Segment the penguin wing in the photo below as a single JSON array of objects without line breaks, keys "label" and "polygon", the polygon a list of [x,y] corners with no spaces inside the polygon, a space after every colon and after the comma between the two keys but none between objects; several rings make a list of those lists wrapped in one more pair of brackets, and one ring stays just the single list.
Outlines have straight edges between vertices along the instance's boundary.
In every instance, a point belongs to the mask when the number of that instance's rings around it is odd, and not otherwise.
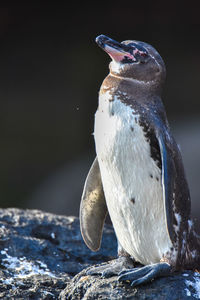
[{"label": "penguin wing", "polygon": [[165,136],[162,131],[157,131],[157,138],[159,145],[161,157],[162,167],[162,181],[163,193],[164,205],[166,220],[167,227],[170,238],[173,243],[174,238],[173,217],[174,214],[172,205],[173,203],[174,183],[175,179],[175,166],[171,150]]},{"label": "penguin wing", "polygon": [[181,155],[180,150],[178,146],[173,137],[167,128],[156,127],[159,128],[156,132],[156,134],[160,149],[162,165],[162,177],[163,195],[165,211],[166,219],[167,226],[169,235],[172,242],[175,241],[175,236],[174,225],[178,226],[177,225],[177,218],[175,214],[176,212],[180,217],[179,222],[185,223],[190,218],[191,210],[191,204],[189,188],[185,174],[184,168]]},{"label": "penguin wing", "polygon": [[103,226],[107,213],[107,207],[104,194],[101,177],[98,161],[96,157],[90,169],[85,183],[80,206],[80,221],[81,233],[84,240],[86,244],[91,250],[95,251],[99,250],[101,242]]}]

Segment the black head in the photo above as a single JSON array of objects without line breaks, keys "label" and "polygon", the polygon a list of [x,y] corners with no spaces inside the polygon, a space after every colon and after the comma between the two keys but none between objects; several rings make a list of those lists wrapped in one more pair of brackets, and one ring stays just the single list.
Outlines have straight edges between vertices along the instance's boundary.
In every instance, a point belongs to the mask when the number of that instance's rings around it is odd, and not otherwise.
[{"label": "black head", "polygon": [[164,63],[161,57],[157,51],[150,45],[146,43],[134,40],[130,40],[124,41],[120,43],[104,35],[99,35],[96,39],[97,44],[106,52],[107,52],[112,59],[112,61],[110,64],[110,70],[111,74],[126,78],[131,78],[139,81],[148,82],[156,82],[160,84],[164,81],[166,72]]}]

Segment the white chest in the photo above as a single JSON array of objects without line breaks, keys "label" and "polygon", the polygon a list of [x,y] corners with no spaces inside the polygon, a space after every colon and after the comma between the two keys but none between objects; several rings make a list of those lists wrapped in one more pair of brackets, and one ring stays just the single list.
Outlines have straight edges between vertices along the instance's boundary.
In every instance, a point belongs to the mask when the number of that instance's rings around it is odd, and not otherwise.
[{"label": "white chest", "polygon": [[150,147],[145,137],[141,126],[138,125],[139,116],[135,115],[131,109],[115,97],[114,101],[110,102],[110,95],[108,91],[100,97],[99,107],[95,117],[95,132],[94,130],[96,149],[97,155],[100,167],[104,191],[109,212],[117,237],[120,243],[125,250],[138,261],[144,264],[154,263],[159,261],[172,245],[168,235],[165,220],[163,200],[163,195],[161,179],[161,172],[156,163],[150,156]]}]

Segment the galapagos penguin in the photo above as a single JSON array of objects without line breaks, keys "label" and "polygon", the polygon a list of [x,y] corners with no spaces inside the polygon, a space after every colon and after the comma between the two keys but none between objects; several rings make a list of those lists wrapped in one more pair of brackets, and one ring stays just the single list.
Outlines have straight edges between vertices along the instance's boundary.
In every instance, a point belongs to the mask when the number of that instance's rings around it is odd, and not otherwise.
[{"label": "galapagos penguin", "polygon": [[162,87],[164,83],[166,74],[165,65],[160,55],[153,47],[146,43],[133,40],[118,42],[104,35],[100,35],[96,39],[97,44],[111,57],[110,72],[101,85],[99,96],[99,103],[95,118],[94,134],[97,156],[88,174],[85,184],[80,207],[80,217],[81,233],[86,244],[92,251],[97,251],[100,247],[103,225],[108,211],[118,240],[118,258],[103,265],[91,268],[87,274],[100,274],[107,277],[117,274],[120,281],[130,280],[132,286],[139,285],[150,281],[160,276],[165,276],[176,270],[198,268],[200,261],[200,240],[194,231],[191,216],[191,206],[190,195],[179,148],[172,135],[161,98]]}]

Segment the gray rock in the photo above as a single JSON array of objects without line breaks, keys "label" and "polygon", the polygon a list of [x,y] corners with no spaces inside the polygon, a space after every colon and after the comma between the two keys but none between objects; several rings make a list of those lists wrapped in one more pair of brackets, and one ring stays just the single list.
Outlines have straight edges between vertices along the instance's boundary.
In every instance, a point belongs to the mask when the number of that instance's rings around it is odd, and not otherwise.
[{"label": "gray rock", "polygon": [[110,299],[114,300],[121,299],[141,299],[156,300],[154,299],[171,300],[200,299],[200,278],[199,274],[188,271],[181,274],[176,274],[172,276],[157,279],[151,283],[136,288],[132,288],[129,283],[122,284],[117,281],[117,277],[112,277],[108,279],[97,276],[87,276],[85,270],[84,270],[77,275],[76,275],[67,287],[61,293],[59,299],[64,300],[77,300],[82,299],[86,300],[99,299]]},{"label": "gray rock", "polygon": [[106,279],[99,276],[86,276],[86,270],[95,264],[110,260],[116,256],[116,250],[117,246],[115,236],[112,228],[108,225],[105,226],[101,250],[97,252],[90,251],[85,245],[82,240],[79,228],[79,220],[75,217],[71,217],[59,216],[35,210],[5,209],[0,209],[0,256],[1,260],[0,271],[0,299],[58,299],[63,300],[67,299],[76,300],[81,299],[86,300],[91,299],[167,299],[171,300],[180,299],[200,299],[200,275],[191,271],[175,274],[172,276],[158,279],[149,284],[136,288],[132,288],[129,283],[122,284],[118,282],[116,276]]},{"label": "gray rock", "polygon": [[114,276],[110,278],[102,278],[98,276],[87,276],[85,270],[84,270],[75,276],[65,290],[61,291],[59,299],[62,300],[78,300],[82,299],[87,300],[100,299],[104,300],[109,299],[115,300],[120,299],[138,299],[142,300],[146,299],[151,300],[159,299],[166,300],[177,300],[200,299],[200,277],[198,273],[194,273],[191,271],[186,271],[180,274],[174,274],[173,276],[165,277],[157,279],[149,284],[134,288],[132,288],[128,282],[123,284],[118,282],[116,277]]},{"label": "gray rock", "polygon": [[7,299],[57,299],[59,294],[66,286],[70,281],[71,278],[83,269],[100,261],[102,262],[113,258],[116,254],[116,240],[111,227],[107,226],[105,230],[105,236],[102,243],[102,250],[95,253],[90,251],[84,244],[80,234],[78,217],[71,217],[59,216],[35,210],[5,209],[0,209],[0,257],[1,261],[0,272],[0,298]]}]

